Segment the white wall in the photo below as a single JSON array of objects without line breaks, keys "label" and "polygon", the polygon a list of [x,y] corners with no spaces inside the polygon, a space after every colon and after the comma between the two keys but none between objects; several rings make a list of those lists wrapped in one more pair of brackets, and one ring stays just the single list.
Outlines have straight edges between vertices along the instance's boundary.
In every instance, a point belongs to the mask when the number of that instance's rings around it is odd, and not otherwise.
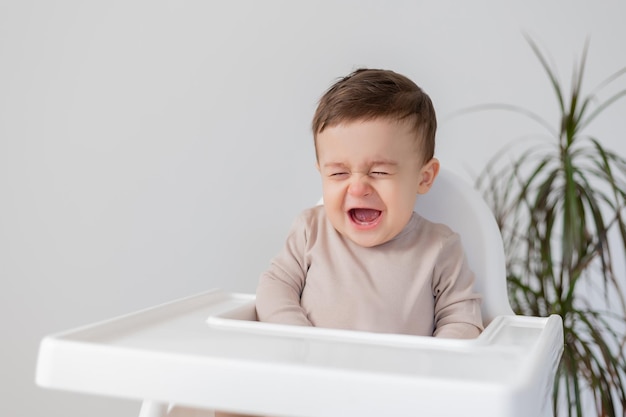
[{"label": "white wall", "polygon": [[[497,147],[521,131],[500,115],[474,115],[452,120],[448,115],[461,108],[493,100],[526,105],[550,117],[556,110],[546,79],[521,33],[527,32],[550,50],[565,79],[587,36],[591,37],[589,88],[626,63],[626,3],[619,1],[590,2],[569,0],[509,2],[498,0],[466,1],[311,1],[307,2],[255,0],[213,1],[0,1],[0,326],[3,330],[0,360],[0,416],[132,416],[138,412],[138,403],[42,390],[34,386],[35,357],[42,336],[215,287],[253,293],[258,275],[281,244],[293,216],[320,196],[309,127],[316,100],[335,79],[360,66],[389,68],[408,75],[432,95],[440,117],[438,155],[444,164],[460,172],[477,172]],[[608,146],[626,155],[624,102],[599,121],[596,128]]]}]

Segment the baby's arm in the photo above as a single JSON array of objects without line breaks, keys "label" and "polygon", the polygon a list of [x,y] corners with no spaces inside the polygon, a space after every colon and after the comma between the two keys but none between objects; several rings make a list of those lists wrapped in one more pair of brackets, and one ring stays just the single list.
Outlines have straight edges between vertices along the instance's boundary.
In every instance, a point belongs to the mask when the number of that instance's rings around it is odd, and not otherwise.
[{"label": "baby's arm", "polygon": [[433,291],[435,298],[435,326],[434,337],[469,339],[477,337],[483,329],[481,310],[481,296],[473,290],[474,274],[469,268],[459,236],[455,234],[446,241],[441,251],[437,262],[433,284]]},{"label": "baby's arm", "polygon": [[257,289],[256,298],[256,310],[259,321],[293,325],[312,326],[305,311],[301,306],[300,299],[306,279],[306,274],[308,267],[306,260],[306,229],[304,221],[300,217],[294,223],[282,251],[273,259],[269,268],[261,275]]}]

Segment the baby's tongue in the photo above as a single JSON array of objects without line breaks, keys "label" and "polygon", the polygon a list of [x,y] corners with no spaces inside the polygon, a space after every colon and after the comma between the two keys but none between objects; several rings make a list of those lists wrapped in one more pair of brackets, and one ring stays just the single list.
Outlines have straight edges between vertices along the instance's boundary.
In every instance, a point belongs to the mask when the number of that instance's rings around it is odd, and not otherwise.
[{"label": "baby's tongue", "polygon": [[353,217],[358,221],[364,223],[368,223],[376,220],[379,216],[381,212],[379,210],[369,209],[358,208],[353,210]]}]

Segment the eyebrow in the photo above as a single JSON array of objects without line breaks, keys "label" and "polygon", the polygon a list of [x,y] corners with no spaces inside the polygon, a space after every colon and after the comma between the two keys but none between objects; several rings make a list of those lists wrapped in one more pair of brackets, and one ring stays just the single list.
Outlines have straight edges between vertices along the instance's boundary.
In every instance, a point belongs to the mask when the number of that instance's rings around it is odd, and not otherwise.
[{"label": "eyebrow", "polygon": [[[381,160],[373,160],[366,163],[366,165],[373,166],[378,166],[382,165],[389,166],[397,166],[398,164],[396,161],[384,159],[379,159]],[[339,162],[328,162],[323,165],[323,167],[328,168],[343,168],[347,166],[347,164]]]},{"label": "eyebrow", "polygon": [[322,166],[325,168],[345,168],[347,164],[335,162],[328,162],[330,163],[326,163]]},{"label": "eyebrow", "polygon": [[383,159],[381,160],[374,160],[369,164],[376,166],[376,165],[380,165],[397,166],[398,164],[399,163],[393,160]]}]

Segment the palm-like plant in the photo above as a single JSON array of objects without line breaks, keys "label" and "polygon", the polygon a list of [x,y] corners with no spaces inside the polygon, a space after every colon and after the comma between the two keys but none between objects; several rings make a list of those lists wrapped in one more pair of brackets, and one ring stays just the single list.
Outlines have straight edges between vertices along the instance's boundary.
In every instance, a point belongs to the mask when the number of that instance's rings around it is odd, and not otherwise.
[{"label": "palm-like plant", "polygon": [[548,76],[560,110],[560,119],[555,129],[538,114],[516,106],[502,105],[481,105],[481,109],[498,109],[520,113],[541,124],[549,132],[531,141],[515,141],[522,149],[511,154],[511,145],[494,156],[476,181],[494,212],[503,237],[507,259],[507,271],[511,303],[516,313],[537,316],[558,314],[563,318],[565,345],[554,393],[555,414],[565,411],[568,416],[582,416],[586,401],[592,401],[599,416],[626,415],[626,362],[624,355],[626,320],[626,302],[623,290],[626,271],[615,272],[613,256],[626,256],[626,159],[604,147],[599,139],[584,132],[585,128],[610,106],[626,95],[626,90],[620,90],[602,101],[597,94],[626,73],[626,67],[614,74],[589,94],[583,94],[582,88],[588,45],[584,47],[581,60],[575,67],[570,90],[566,92],[546,56],[529,37],[528,42]]}]

